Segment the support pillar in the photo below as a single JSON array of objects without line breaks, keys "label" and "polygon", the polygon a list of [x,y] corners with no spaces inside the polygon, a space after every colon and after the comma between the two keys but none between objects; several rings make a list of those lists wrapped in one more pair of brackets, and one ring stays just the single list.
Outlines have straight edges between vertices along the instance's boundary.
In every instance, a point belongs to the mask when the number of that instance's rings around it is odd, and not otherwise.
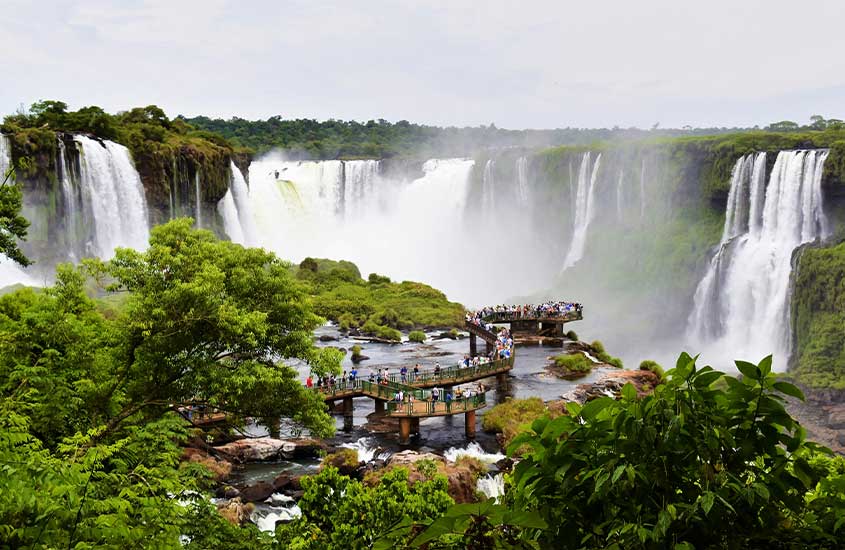
[{"label": "support pillar", "polygon": [[411,433],[414,434],[419,435],[420,433],[420,418],[418,417],[412,417],[411,420]]},{"label": "support pillar", "polygon": [[378,413],[384,413],[385,409],[385,401],[378,399],[374,399],[374,404],[375,412]]},{"label": "support pillar", "polygon": [[494,346],[491,342],[487,341],[485,341],[486,347],[486,353],[488,356],[491,352],[495,351],[495,347]]},{"label": "support pillar", "polygon": [[470,356],[474,358],[477,354],[477,338],[474,333],[470,332],[469,336]]},{"label": "support pillar", "polygon": [[470,410],[465,413],[465,430],[466,438],[470,440],[475,440],[476,424],[476,414],[475,410]]},{"label": "support pillar", "polygon": [[343,413],[344,421],[343,430],[346,432],[351,432],[353,428],[354,423],[353,410],[353,401],[352,397],[347,397],[343,399]]},{"label": "support pillar", "polygon": [[507,372],[501,372],[496,375],[497,391],[503,391],[507,389],[508,383],[508,376]]},{"label": "support pillar", "polygon": [[412,423],[412,418],[408,417],[401,417],[399,423],[400,427],[399,442],[402,445],[406,445],[410,443],[410,438]]}]

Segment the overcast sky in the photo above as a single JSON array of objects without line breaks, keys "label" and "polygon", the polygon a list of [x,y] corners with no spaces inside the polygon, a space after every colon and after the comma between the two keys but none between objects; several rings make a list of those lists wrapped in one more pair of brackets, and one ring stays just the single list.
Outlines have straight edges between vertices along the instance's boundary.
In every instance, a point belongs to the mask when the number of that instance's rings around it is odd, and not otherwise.
[{"label": "overcast sky", "polygon": [[182,0],[0,1],[0,112],[7,114],[38,99],[62,99],[74,108],[92,104],[114,111],[155,103],[172,115],[266,118],[276,114],[286,117],[407,120],[442,125],[495,124],[500,127],[521,128],[640,126],[750,126],[788,119],[804,122],[813,114],[845,119],[845,1],[710,1],[705,2],[632,0],[530,1],[453,0],[418,2],[391,0],[284,1]]}]

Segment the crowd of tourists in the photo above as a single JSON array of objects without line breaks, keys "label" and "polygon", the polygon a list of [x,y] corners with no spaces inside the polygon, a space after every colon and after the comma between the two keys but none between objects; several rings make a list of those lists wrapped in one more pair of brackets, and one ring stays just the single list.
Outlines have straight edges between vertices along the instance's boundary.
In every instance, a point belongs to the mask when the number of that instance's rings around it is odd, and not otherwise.
[{"label": "crowd of tourists", "polygon": [[556,301],[547,301],[540,304],[506,305],[487,306],[473,312],[466,312],[466,321],[490,330],[491,324],[483,320],[495,315],[504,316],[515,319],[524,319],[548,317],[562,317],[582,313],[583,309],[582,304],[576,302]]}]

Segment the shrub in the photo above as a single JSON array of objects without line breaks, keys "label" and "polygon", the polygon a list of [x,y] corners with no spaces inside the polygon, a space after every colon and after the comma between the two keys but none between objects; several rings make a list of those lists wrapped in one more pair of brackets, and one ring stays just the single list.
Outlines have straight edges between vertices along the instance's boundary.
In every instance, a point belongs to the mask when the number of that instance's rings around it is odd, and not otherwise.
[{"label": "shrub", "polygon": [[482,428],[487,432],[502,434],[503,445],[506,445],[517,435],[528,428],[533,421],[547,413],[546,405],[538,396],[522,399],[510,399],[495,406],[482,417]]},{"label": "shrub", "polygon": [[460,334],[458,330],[456,328],[452,328],[449,332],[450,336],[452,339],[456,339],[459,338]]},{"label": "shrub", "polygon": [[578,341],[578,337],[577,333],[573,330],[569,330],[565,335],[567,339],[574,341]]},{"label": "shrub", "polygon": [[554,358],[555,365],[558,367],[563,368],[571,372],[578,372],[587,373],[591,371],[593,364],[594,363],[582,353],[576,353],[572,354],[565,354],[559,355]]},{"label": "shrub", "polygon": [[339,317],[338,321],[338,325],[340,330],[345,332],[349,330],[358,326],[358,323],[354,316],[350,313],[345,313]]},{"label": "shrub", "polygon": [[607,353],[602,342],[598,340],[591,342],[591,346],[598,356],[599,355]]},{"label": "shrub", "polygon": [[606,361],[609,364],[617,368],[622,369],[624,365],[621,359],[617,357],[610,357],[610,359]]},{"label": "shrub", "polygon": [[640,363],[639,368],[641,370],[646,370],[651,372],[658,376],[659,379],[662,383],[665,379],[665,375],[664,370],[656,361],[650,360],[645,360]]},{"label": "shrub", "polygon": [[377,273],[370,273],[368,277],[368,282],[372,284],[384,284],[391,283],[391,279],[389,277],[376,274]]},{"label": "shrub", "polygon": [[366,334],[372,335],[376,335],[382,327],[371,319],[370,319],[361,327],[361,331]]},{"label": "shrub", "polygon": [[415,330],[410,332],[408,336],[408,340],[412,342],[421,343],[425,341],[427,337],[423,331]]},{"label": "shrub", "polygon": [[351,356],[353,360],[357,359],[357,358],[361,357],[361,353],[362,349],[361,346],[360,346],[356,344],[351,347]]},{"label": "shrub", "polygon": [[336,467],[341,472],[352,470],[358,467],[359,461],[358,450],[346,448],[341,448],[336,451],[325,456],[322,461],[320,467],[322,469],[328,466]]},{"label": "shrub", "polygon": [[376,333],[377,337],[384,339],[393,341],[400,342],[402,338],[401,332],[395,329],[388,327],[380,327]]}]

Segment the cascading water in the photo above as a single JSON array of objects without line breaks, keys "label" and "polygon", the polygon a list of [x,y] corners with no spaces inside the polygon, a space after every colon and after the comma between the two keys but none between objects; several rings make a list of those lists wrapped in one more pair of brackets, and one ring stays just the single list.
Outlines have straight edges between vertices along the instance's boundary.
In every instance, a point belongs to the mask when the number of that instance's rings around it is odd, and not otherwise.
[{"label": "cascading water", "polygon": [[601,154],[596,155],[595,163],[591,163],[591,154],[587,151],[582,157],[578,177],[578,181],[575,202],[575,211],[572,240],[563,265],[564,270],[576,264],[583,256],[589,226],[594,216],[594,207],[595,201],[594,197],[596,180],[601,161]]},{"label": "cascading water", "polygon": [[481,207],[482,213],[492,216],[495,212],[496,203],[495,196],[495,179],[494,177],[495,163],[494,159],[489,159],[485,164],[482,176],[482,188]]},{"label": "cascading water", "polygon": [[252,246],[259,242],[249,197],[249,189],[239,168],[231,161],[230,166],[231,177],[230,186],[225,195],[218,203],[217,208],[224,222],[224,230],[231,241],[247,246]]},{"label": "cascading water", "polygon": [[79,183],[82,201],[90,210],[93,220],[93,238],[87,253],[103,258],[111,258],[116,247],[146,248],[149,235],[147,209],[143,186],[126,147],[109,141],[99,142],[82,135],[73,137],[80,147],[80,166]]},{"label": "cascading water", "polygon": [[[350,260],[357,263],[365,277],[370,271],[385,274],[395,279],[423,281],[445,291],[449,297],[470,304],[484,304],[493,296],[506,297],[503,293],[527,292],[540,288],[539,273],[523,234],[531,228],[515,217],[495,218],[492,212],[483,219],[495,220],[503,234],[492,247],[485,246],[484,227],[473,225],[473,214],[480,212],[480,204],[467,205],[474,161],[467,159],[432,159],[422,164],[422,176],[412,180],[381,174],[377,161],[349,161],[291,162],[270,156],[254,161],[250,167],[249,197],[258,231],[257,244],[275,252],[281,257],[297,262],[308,256]],[[512,261],[502,262],[503,255],[510,255]]]},{"label": "cascading water", "polygon": [[765,181],[766,158],[764,153],[745,156],[738,160],[733,170],[722,241],[695,293],[693,311],[689,319],[688,338],[705,349],[724,350],[732,355],[755,361],[769,354],[775,354],[775,368],[783,368],[788,357],[790,337],[788,310],[789,284],[793,251],[799,246],[826,237],[828,230],[822,207],[821,180],[824,162],[828,155],[826,150],[804,151],[783,151],[779,153],[766,186]]},{"label": "cascading water", "polygon": [[490,474],[482,477],[479,477],[476,483],[476,490],[481,493],[487,498],[492,498],[498,503],[505,492],[504,477],[502,473],[498,473],[494,475]]},{"label": "cascading water", "polygon": [[528,166],[528,161],[526,157],[522,156],[516,161],[517,184],[518,198],[521,204],[527,204],[529,200]]},{"label": "cascading water", "polygon": [[202,216],[201,201],[201,193],[200,178],[199,169],[195,173],[194,183],[195,185],[195,223],[197,228],[202,228],[203,224]]},{"label": "cascading water", "polygon": [[0,133],[0,184],[4,181],[8,170],[11,165],[11,153],[8,144],[8,138],[4,135]]}]

